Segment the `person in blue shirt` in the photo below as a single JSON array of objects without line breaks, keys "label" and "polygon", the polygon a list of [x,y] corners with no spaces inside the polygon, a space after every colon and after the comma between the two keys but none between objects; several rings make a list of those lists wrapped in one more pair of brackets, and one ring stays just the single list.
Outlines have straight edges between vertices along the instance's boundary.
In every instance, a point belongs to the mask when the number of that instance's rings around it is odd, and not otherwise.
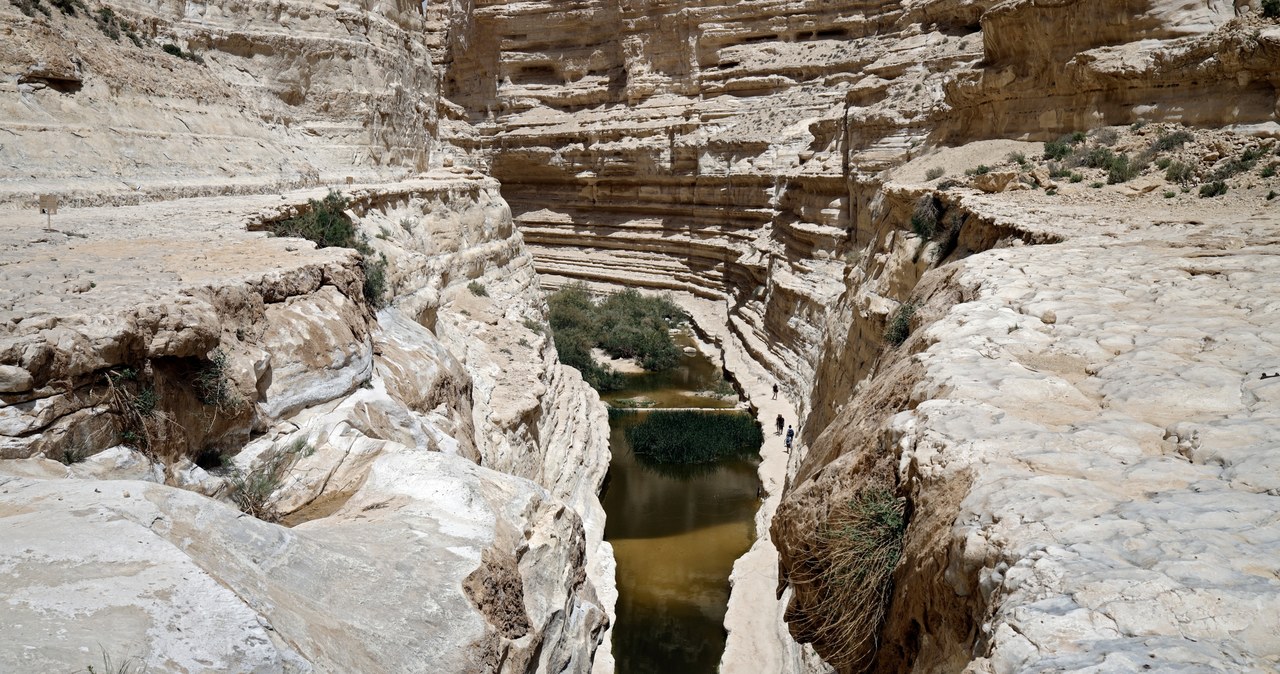
[{"label": "person in blue shirt", "polygon": [[795,433],[792,427],[788,425],[785,438],[785,446],[787,450],[790,450],[792,447],[793,440]]}]

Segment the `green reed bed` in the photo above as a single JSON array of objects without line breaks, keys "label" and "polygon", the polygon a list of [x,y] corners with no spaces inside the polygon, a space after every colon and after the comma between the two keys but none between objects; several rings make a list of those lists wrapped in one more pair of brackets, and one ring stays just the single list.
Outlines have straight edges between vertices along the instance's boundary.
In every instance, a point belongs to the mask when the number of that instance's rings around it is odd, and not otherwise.
[{"label": "green reed bed", "polygon": [[[677,463],[690,464],[714,462],[724,458],[756,454],[763,442],[763,433],[760,426],[751,415],[736,412],[655,411],[644,414],[642,421],[626,429],[625,433],[634,453],[641,459],[661,463]],[[632,411],[615,410],[610,414],[640,414]]]}]

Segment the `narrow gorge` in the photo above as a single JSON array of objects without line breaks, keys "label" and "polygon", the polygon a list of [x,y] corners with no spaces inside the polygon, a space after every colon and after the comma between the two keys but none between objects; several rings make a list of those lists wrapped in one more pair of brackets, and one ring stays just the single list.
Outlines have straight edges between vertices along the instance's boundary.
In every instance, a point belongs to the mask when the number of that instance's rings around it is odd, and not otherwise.
[{"label": "narrow gorge", "polygon": [[[652,506],[624,499],[605,404],[578,371],[559,362],[545,295],[575,283],[601,294],[627,288],[666,295],[683,310],[743,401],[767,428],[758,461],[714,481],[756,513],[733,520],[734,545],[722,653],[700,658],[696,671],[742,672],[1268,672],[1280,664],[1280,118],[1280,5],[1275,0],[1102,2],[1097,0],[922,0],[915,2],[648,0],[410,2],[406,0],[0,0],[0,649],[0,672],[642,672],[616,646],[643,650],[647,631],[627,632],[628,565],[682,545],[678,535],[646,529]],[[635,517],[626,535],[605,537],[609,494]],[[792,448],[770,428],[779,414],[799,432]]]}]

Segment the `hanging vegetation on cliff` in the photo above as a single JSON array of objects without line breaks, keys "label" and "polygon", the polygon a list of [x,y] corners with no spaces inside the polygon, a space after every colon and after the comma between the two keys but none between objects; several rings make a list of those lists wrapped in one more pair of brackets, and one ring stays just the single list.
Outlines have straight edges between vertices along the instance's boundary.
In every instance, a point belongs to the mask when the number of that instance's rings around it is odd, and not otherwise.
[{"label": "hanging vegetation on cliff", "polygon": [[893,574],[901,557],[907,524],[905,501],[894,494],[888,487],[873,483],[860,489],[851,497],[837,500],[824,523],[818,529],[809,563],[792,571],[792,582],[810,597],[802,606],[793,603],[787,620],[798,627],[817,645],[825,660],[846,671],[860,671],[874,656],[877,638],[891,595]]},{"label": "hanging vegetation on cliff", "polygon": [[304,238],[314,242],[321,248],[330,247],[345,247],[354,249],[361,254],[361,267],[364,274],[363,293],[367,302],[376,308],[384,306],[387,260],[384,254],[375,255],[368,242],[368,237],[361,233],[345,212],[348,202],[342,194],[332,190],[323,200],[309,200],[310,210],[296,217],[270,224],[268,228],[274,235]]},{"label": "hanging vegetation on cliff", "polygon": [[645,296],[634,290],[624,290],[595,302],[583,284],[574,284],[549,296],[549,320],[560,361],[579,370],[590,385],[600,391],[616,390],[623,386],[622,377],[610,367],[599,365],[591,353],[597,346],[613,357],[634,359],[647,370],[658,371],[672,368],[679,363],[681,353],[669,334],[669,328],[684,319],[684,313],[667,298]]}]

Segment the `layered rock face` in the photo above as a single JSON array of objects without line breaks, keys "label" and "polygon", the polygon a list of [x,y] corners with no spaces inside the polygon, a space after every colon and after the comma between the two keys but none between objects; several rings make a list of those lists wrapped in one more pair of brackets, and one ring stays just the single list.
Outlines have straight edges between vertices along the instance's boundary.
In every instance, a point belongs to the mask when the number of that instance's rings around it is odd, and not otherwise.
[{"label": "layered rock face", "polygon": [[[559,365],[545,330],[545,308],[528,253],[493,180],[470,170],[425,172],[437,147],[435,81],[421,3],[65,3],[27,2],[0,6],[5,130],[0,219],[4,224],[0,351],[0,527],[6,530],[0,573],[10,645],[0,655],[3,671],[73,670],[127,662],[157,671],[588,671],[612,609],[612,561],[597,495],[608,464],[607,424],[597,397],[574,371]],[[374,261],[385,260],[385,291],[368,290],[365,265],[353,251],[258,233],[273,222],[304,213],[348,175],[346,214]],[[62,198],[51,227],[31,209],[35,193]]]},{"label": "layered rock face", "polygon": [[[12,535],[5,585],[21,595],[8,622],[25,626],[14,640],[31,648],[4,654],[7,669],[94,664],[100,646],[114,660],[132,657],[170,672],[222,667],[239,671],[422,670],[426,661],[453,671],[587,671],[611,608],[612,568],[596,494],[607,466],[606,424],[597,399],[574,372],[560,366],[538,326],[544,312],[528,256],[490,179],[447,174],[414,182],[355,191],[349,212],[387,259],[396,304],[371,315],[352,252],[245,231],[298,210],[273,196],[188,200],[129,208],[76,210],[52,233],[9,216],[6,454],[14,459],[0,464],[11,500],[2,518]],[[260,511],[280,516],[291,528],[254,520],[233,507],[173,487],[241,500],[257,479],[270,481]],[[211,401],[199,382],[219,362],[226,399]],[[150,582],[113,583],[116,577],[134,578],[141,563]],[[225,607],[195,618],[180,606]],[[192,651],[187,633],[215,635]],[[37,281],[57,273],[67,278],[61,287]],[[484,299],[466,289],[469,282],[488,288]],[[60,540],[103,541],[69,549]],[[91,583],[71,569],[94,567]],[[523,367],[507,368],[514,347]],[[155,593],[186,597],[175,606]]]},{"label": "layered rock face", "polygon": [[[364,179],[402,175],[427,168],[436,133],[436,79],[422,39],[423,19],[420,2],[325,3],[321,2],[207,3],[132,1],[97,3],[66,14],[41,2],[49,16],[33,10],[26,16],[12,2],[0,7],[3,74],[0,116],[11,136],[0,151],[0,203],[26,200],[41,192],[58,192],[67,204],[128,203],[158,198],[257,192],[316,184],[320,179],[336,184],[349,174]],[[202,59],[200,63],[165,52],[162,44]]]},{"label": "layered rock face", "polygon": [[[823,592],[800,582],[833,505],[880,479],[906,502],[911,521],[879,652],[834,662],[847,671],[992,671],[1275,667],[1275,652],[1263,634],[1239,622],[1252,594],[1268,605],[1278,595],[1267,559],[1276,522],[1259,518],[1270,488],[1241,482],[1227,463],[1198,464],[1175,421],[1238,429],[1208,453],[1262,466],[1275,460],[1256,433],[1275,422],[1258,405],[1262,361],[1275,355],[1263,306],[1219,307],[1242,292],[1220,274],[1174,272],[1234,240],[1240,242],[1239,269],[1259,269],[1252,295],[1266,295],[1277,279],[1263,261],[1275,218],[1265,194],[1279,184],[1254,169],[1229,206],[1203,207],[1160,168],[1133,185],[1108,186],[1106,171],[1081,179],[1011,166],[1010,152],[1039,159],[1043,141],[1104,126],[1170,122],[1275,136],[1280,28],[1250,4],[1025,2],[834,5],[827,3],[481,3],[435,23],[447,67],[440,87],[473,124],[452,137],[497,178],[549,286],[576,280],[668,290],[721,305],[732,346],[771,370],[800,409],[802,449],[791,456],[789,489],[772,531],[782,554],[780,591],[791,604],[792,634],[830,655],[842,649],[801,624],[805,614],[858,612],[822,603]],[[1176,298],[1213,298],[1204,325],[1231,325],[1264,356],[1191,345],[1210,331],[1166,343],[1191,328],[1160,306]],[[1171,561],[1210,537],[1241,562],[1230,566]],[[1220,172],[1244,140],[1228,141],[1188,159],[1202,176]],[[912,340],[895,350],[883,337],[896,312],[916,298]],[[926,195],[949,217],[938,237],[913,231],[912,219]],[[925,170],[935,167],[965,187],[945,190]],[[1169,362],[1163,374],[1137,376],[1136,363]],[[1006,312],[1041,324],[997,323]],[[1167,374],[1170,394],[1151,399]]]}]

